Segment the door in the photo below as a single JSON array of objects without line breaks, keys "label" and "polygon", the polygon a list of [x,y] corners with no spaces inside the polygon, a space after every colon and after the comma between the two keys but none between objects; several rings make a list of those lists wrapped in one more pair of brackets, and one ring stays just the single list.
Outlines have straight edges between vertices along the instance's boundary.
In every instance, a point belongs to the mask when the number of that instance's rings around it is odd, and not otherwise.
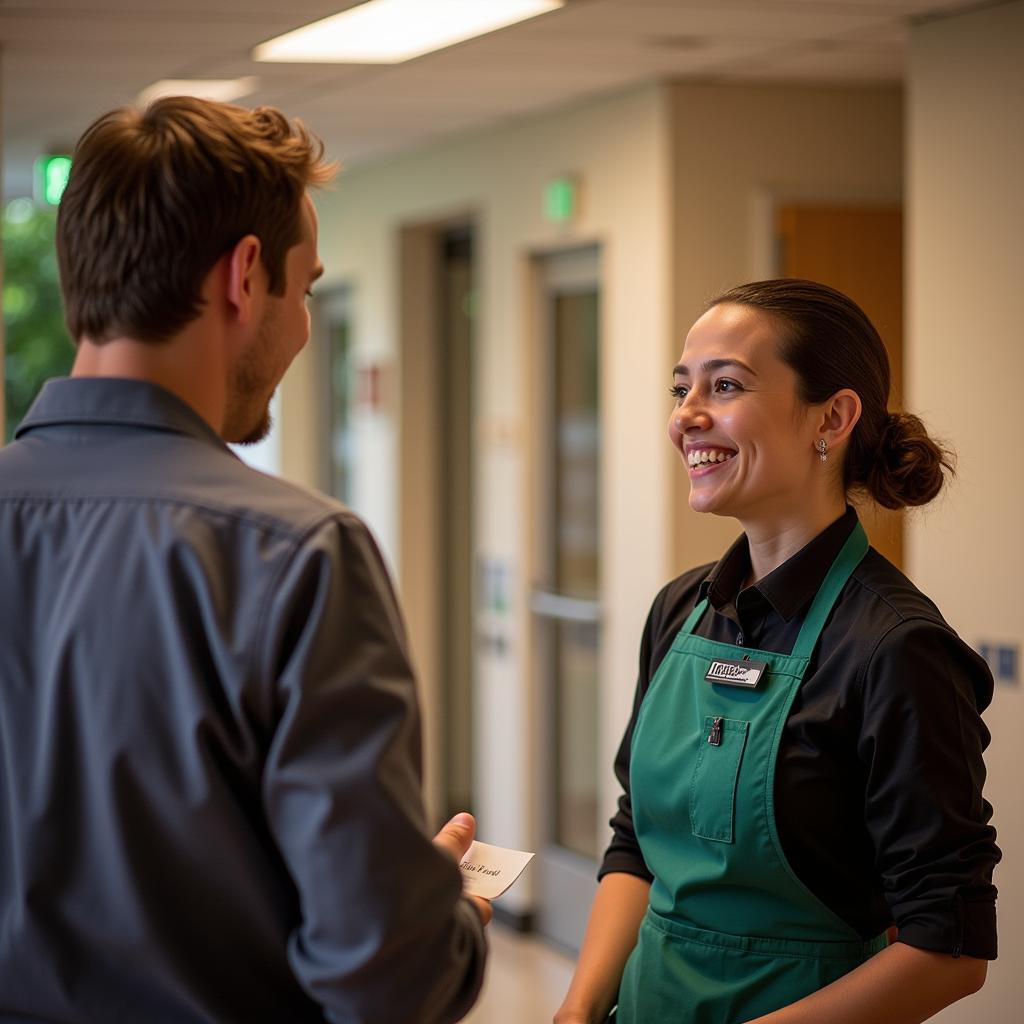
[{"label": "door", "polygon": [[475,311],[474,248],[473,229],[469,224],[445,229],[437,237],[437,256],[439,269],[438,354],[441,370],[438,380],[439,472],[440,590],[438,594],[442,635],[439,672],[442,683],[445,817],[473,807],[472,791],[474,690],[472,674],[473,621],[472,550],[473,526],[472,441],[473,402],[472,395]]},{"label": "door", "polygon": [[442,825],[450,811],[473,810],[472,788],[474,692],[472,669],[473,603],[473,404],[475,301],[475,248],[472,220],[409,225],[400,229],[400,345],[398,382],[399,430],[399,586],[418,677],[424,741],[424,791],[430,827]]},{"label": "door", "polygon": [[540,824],[538,929],[569,949],[578,949],[594,891],[596,866],[606,830],[599,819],[598,758],[599,657],[601,636],[600,469],[601,455],[599,250],[590,248],[540,258],[535,265],[538,317],[537,343],[539,438],[536,455],[538,560],[532,597],[534,661],[538,673],[540,746]]},{"label": "door", "polygon": [[[789,204],[778,207],[776,225],[779,276],[806,278],[826,284],[847,294],[862,307],[879,332],[888,352],[892,376],[891,410],[902,409],[903,299],[903,243],[902,210],[896,206]],[[857,508],[872,545],[897,566],[903,568],[903,513],[880,508],[870,501],[861,502]]]}]

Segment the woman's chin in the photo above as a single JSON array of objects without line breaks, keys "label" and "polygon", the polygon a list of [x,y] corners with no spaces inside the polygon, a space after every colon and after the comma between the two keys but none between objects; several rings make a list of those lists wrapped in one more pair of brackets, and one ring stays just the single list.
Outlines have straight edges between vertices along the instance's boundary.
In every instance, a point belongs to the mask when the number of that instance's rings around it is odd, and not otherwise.
[{"label": "woman's chin", "polygon": [[717,492],[691,487],[689,498],[689,505],[692,511],[704,514],[730,515],[729,510],[724,507],[727,503],[722,495]]}]

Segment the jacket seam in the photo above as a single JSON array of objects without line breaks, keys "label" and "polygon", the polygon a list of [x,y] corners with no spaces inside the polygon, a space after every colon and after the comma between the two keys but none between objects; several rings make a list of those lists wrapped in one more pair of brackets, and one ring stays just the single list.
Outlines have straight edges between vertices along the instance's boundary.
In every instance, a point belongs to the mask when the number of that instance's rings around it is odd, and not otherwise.
[{"label": "jacket seam", "polygon": [[170,506],[190,509],[232,520],[246,525],[261,526],[279,535],[301,542],[324,523],[336,517],[344,517],[345,513],[341,510],[324,510],[317,513],[317,518],[311,523],[301,526],[291,526],[277,518],[250,510],[240,510],[179,497],[158,495],[50,494],[8,491],[0,496],[0,504],[29,503],[44,505],[63,504],[124,504]]}]

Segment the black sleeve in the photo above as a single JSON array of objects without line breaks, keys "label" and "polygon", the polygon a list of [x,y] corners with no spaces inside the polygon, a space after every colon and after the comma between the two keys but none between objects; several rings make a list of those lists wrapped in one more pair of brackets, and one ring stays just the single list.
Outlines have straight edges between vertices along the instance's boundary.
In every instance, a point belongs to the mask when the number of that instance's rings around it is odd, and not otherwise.
[{"label": "black sleeve", "polygon": [[903,621],[884,635],[867,664],[863,685],[863,720],[858,752],[867,770],[865,814],[886,896],[903,942],[922,949],[992,959],[996,956],[995,895],[991,873],[1000,856],[990,822],[992,808],[982,797],[985,769],[982,756],[990,737],[980,715],[991,699],[993,683],[986,664],[946,626],[929,620]]},{"label": "black sleeve", "polygon": [[632,738],[640,708],[656,670],[694,604],[697,591],[709,567],[705,566],[685,574],[665,586],[656,597],[648,615],[641,641],[638,676],[631,716],[614,762],[615,774],[622,788],[617,811],[610,821],[613,834],[598,873],[599,880],[609,873],[618,872],[630,873],[647,881],[653,880],[642,855],[634,830],[630,786],[630,769]]},{"label": "black sleeve", "polygon": [[384,566],[368,531],[354,518],[338,516],[304,541],[273,590],[265,624],[263,673],[275,682],[279,716],[264,773],[263,793],[268,823],[295,884],[302,914],[287,948],[291,968],[308,993],[322,1005],[327,1020],[375,1022],[411,1021],[438,1024],[460,1020],[473,1003],[482,983],[486,944],[479,916],[462,894],[461,875],[454,861],[434,845],[426,830],[420,779],[420,726],[414,679],[405,649],[404,629]]},{"label": "black sleeve", "polygon": [[622,872],[634,875],[650,882],[653,878],[642,856],[633,825],[630,783],[630,767],[632,738],[640,708],[650,683],[650,666],[652,645],[652,623],[658,603],[657,599],[648,616],[641,643],[639,672],[634,697],[632,712],[614,762],[614,772],[622,788],[617,811],[610,821],[613,834],[598,873],[598,880],[613,872]]}]

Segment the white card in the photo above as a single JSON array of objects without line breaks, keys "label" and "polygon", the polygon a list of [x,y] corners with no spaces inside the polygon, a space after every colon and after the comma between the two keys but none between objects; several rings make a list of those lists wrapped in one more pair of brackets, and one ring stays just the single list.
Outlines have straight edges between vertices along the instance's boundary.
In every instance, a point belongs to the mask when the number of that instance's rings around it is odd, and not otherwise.
[{"label": "white card", "polygon": [[460,864],[464,882],[464,890],[467,894],[491,900],[501,895],[515,882],[535,854],[495,846],[474,841]]}]

